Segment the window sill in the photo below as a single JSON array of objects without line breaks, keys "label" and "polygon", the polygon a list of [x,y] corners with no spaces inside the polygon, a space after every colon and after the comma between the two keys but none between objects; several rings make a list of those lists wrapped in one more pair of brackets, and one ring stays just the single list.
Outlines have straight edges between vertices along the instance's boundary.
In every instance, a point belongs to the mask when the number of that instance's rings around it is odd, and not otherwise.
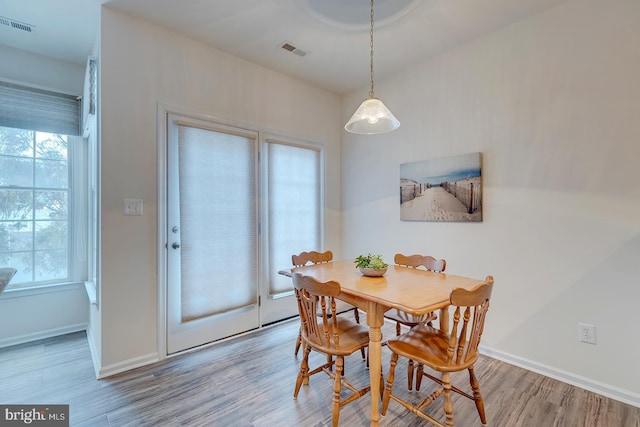
[{"label": "window sill", "polygon": [[91,281],[85,281],[84,284],[87,294],[88,297],[91,305],[97,305],[97,292],[95,282]]},{"label": "window sill", "polygon": [[270,299],[275,300],[282,298],[289,297],[295,295],[295,293],[292,289],[291,291],[281,292],[283,293],[273,294],[268,296]]},{"label": "window sill", "polygon": [[45,294],[55,292],[61,292],[79,289],[83,286],[83,282],[64,282],[66,283],[53,284],[21,289],[5,289],[4,293],[0,296],[0,300],[4,299],[28,297],[31,296]]}]

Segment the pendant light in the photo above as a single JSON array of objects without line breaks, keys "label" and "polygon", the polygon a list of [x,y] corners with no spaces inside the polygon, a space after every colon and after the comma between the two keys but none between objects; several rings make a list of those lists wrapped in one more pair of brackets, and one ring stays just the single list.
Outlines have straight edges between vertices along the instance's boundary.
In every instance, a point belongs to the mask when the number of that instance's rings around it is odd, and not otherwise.
[{"label": "pendant light", "polygon": [[392,131],[399,127],[400,123],[380,99],[376,98],[374,92],[374,64],[373,60],[374,52],[374,0],[371,0],[370,25],[370,89],[369,96],[359,107],[345,126],[345,130],[352,133],[361,134],[377,134]]}]

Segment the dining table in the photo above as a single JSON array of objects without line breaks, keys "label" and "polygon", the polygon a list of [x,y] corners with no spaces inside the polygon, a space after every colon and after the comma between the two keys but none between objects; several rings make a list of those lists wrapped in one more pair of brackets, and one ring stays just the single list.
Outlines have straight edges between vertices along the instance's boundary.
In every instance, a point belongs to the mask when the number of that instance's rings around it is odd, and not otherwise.
[{"label": "dining table", "polygon": [[380,398],[383,384],[381,384],[382,335],[381,328],[384,322],[384,313],[391,309],[397,309],[409,314],[420,315],[439,310],[439,328],[448,331],[449,320],[448,311],[450,293],[455,288],[471,289],[485,282],[481,280],[409,267],[389,265],[384,276],[374,277],[364,276],[355,265],[353,260],[341,260],[324,263],[307,265],[280,272],[289,276],[295,273],[311,276],[320,282],[335,281],[340,284],[341,292],[337,298],[353,305],[366,313],[366,321],[369,328],[369,364],[371,403],[370,426],[378,426],[380,419]]}]

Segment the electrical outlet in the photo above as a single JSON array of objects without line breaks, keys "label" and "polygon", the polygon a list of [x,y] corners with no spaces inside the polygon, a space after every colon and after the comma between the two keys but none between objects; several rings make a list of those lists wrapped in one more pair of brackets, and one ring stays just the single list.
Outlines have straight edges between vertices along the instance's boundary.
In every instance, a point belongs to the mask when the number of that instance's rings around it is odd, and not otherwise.
[{"label": "electrical outlet", "polygon": [[590,325],[581,323],[579,323],[579,341],[592,344],[596,344],[595,327],[594,325]]},{"label": "electrical outlet", "polygon": [[132,216],[142,216],[143,212],[143,199],[124,199],[123,204],[123,215]]}]

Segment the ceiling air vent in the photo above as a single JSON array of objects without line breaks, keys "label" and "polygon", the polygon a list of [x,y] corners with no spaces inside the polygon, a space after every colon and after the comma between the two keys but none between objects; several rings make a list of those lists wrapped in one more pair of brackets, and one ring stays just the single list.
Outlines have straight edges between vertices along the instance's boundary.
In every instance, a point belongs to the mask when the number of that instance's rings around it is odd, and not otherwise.
[{"label": "ceiling air vent", "polygon": [[4,26],[15,29],[31,33],[35,31],[35,26],[21,22],[8,18],[0,16],[0,26]]},{"label": "ceiling air vent", "polygon": [[285,41],[283,42],[282,42],[280,46],[281,48],[297,55],[303,57],[307,55],[307,52],[300,49],[295,46],[289,42]]}]

